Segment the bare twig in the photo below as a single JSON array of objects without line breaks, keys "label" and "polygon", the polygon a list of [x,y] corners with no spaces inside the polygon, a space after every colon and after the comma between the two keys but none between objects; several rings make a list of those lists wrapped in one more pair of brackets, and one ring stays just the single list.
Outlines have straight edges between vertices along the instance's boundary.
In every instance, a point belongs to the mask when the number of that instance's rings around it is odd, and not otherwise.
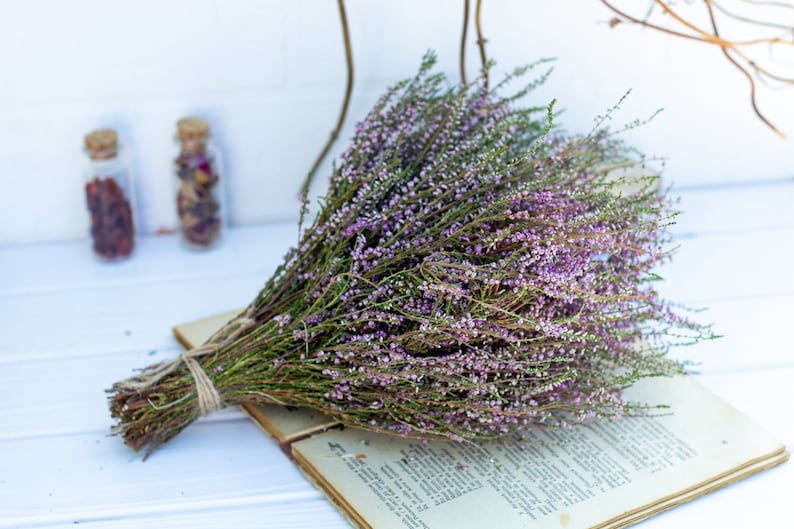
[{"label": "bare twig", "polygon": [[[719,32],[715,9],[725,16],[752,26],[767,28],[792,30],[788,25],[766,22],[759,19],[747,17],[726,10],[714,0],[704,0],[712,30],[702,28],[686,19],[666,0],[653,0],[651,5],[659,7],[671,22],[672,26],[658,24],[649,20],[650,14],[644,18],[640,18],[617,8],[610,0],[600,1],[618,17],[610,21],[610,26],[614,27],[621,22],[628,22],[660,32],[664,34],[717,46],[727,60],[747,78],[750,84],[751,105],[758,118],[768,127],[778,135],[785,137],[760,111],[757,100],[756,80],[772,80],[788,84],[794,84],[794,79],[781,75],[756,61],[744,49],[748,47],[765,44],[771,47],[779,45],[792,46],[794,42],[791,38],[778,35],[739,41],[725,38]],[[743,0],[753,6],[780,7],[793,8],[793,4],[781,2],[766,2]]]},{"label": "bare twig", "polygon": [[[760,111],[757,105],[756,96],[756,87],[752,75],[735,60],[730,54],[726,48],[721,46],[721,49],[726,58],[749,80],[750,88],[751,104],[758,118],[777,134],[785,139],[785,135],[770,122]],[[705,0],[712,28],[715,36],[719,36],[719,33],[715,18],[711,0]]]},{"label": "bare twig", "polygon": [[470,5],[470,0],[464,0],[464,13],[460,49],[460,67],[461,83],[465,85],[468,84],[467,81],[465,67],[465,52],[468,28]]},{"label": "bare twig", "polygon": [[674,36],[706,43],[714,43],[707,39],[669,29],[646,21],[633,16],[617,8],[607,0],[600,0],[606,7],[623,19],[629,22]]},{"label": "bare twig", "polygon": [[345,120],[351,97],[354,78],[354,73],[352,53],[349,30],[344,2],[344,0],[338,0],[338,6],[343,35],[345,54],[347,69],[347,81],[345,95],[338,119],[335,127],[332,131],[328,140],[308,174],[301,188],[301,194],[305,197],[308,193],[312,181],[320,165],[327,155],[338,136]]},{"label": "bare twig", "polygon": [[479,47],[483,73],[483,81],[484,87],[487,91],[489,84],[488,63],[485,48],[485,44],[487,41],[483,36],[482,32],[481,17],[482,0],[477,0],[476,6],[475,21],[477,36],[478,37],[477,42]]},{"label": "bare twig", "polygon": [[788,25],[758,20],[737,14],[727,9],[719,3],[713,1],[712,6],[729,17],[742,22],[763,27],[767,27],[779,29],[787,31],[791,31],[792,27]]},{"label": "bare twig", "polygon": [[[709,33],[699,28],[679,15],[667,3],[662,0],[655,0],[658,5],[663,9],[666,14],[670,16],[683,25],[701,36],[704,40],[712,43],[724,48],[732,49],[740,46],[744,46],[760,44],[793,44],[778,37],[770,38],[754,39],[746,41],[730,41],[722,39],[715,33]],[[712,12],[710,0],[706,0],[707,8]],[[713,19],[713,12],[710,17]]]}]

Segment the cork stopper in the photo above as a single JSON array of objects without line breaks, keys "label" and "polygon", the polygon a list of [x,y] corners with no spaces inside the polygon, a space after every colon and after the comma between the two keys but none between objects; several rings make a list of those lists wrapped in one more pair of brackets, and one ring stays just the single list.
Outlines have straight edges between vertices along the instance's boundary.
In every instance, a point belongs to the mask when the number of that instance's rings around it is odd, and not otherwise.
[{"label": "cork stopper", "polygon": [[194,117],[189,117],[178,120],[177,125],[178,135],[181,140],[188,141],[204,140],[208,136],[210,127],[208,122],[203,119]]},{"label": "cork stopper", "polygon": [[99,129],[87,134],[84,139],[90,157],[97,160],[113,158],[116,154],[118,145],[118,137],[116,131],[112,129]]}]

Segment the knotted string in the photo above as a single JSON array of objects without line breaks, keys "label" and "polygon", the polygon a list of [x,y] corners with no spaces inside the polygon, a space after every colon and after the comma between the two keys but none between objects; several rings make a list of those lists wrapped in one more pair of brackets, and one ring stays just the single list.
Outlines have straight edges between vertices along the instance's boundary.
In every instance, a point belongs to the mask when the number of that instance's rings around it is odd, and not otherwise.
[{"label": "knotted string", "polygon": [[147,367],[138,374],[116,384],[115,389],[142,391],[154,386],[162,379],[183,364],[187,367],[195,383],[199,412],[202,417],[222,408],[222,399],[216,387],[197,359],[203,356],[214,353],[238,339],[244,331],[254,326],[256,322],[252,317],[253,311],[250,306],[245,312],[230,321],[212,335],[205,344],[184,352],[172,361],[161,362]]}]

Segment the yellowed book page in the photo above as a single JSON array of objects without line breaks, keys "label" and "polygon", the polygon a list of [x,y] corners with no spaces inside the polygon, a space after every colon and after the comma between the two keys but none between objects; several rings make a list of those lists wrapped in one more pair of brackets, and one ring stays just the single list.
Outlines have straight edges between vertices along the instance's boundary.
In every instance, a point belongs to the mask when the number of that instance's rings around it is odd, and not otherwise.
[{"label": "yellowed book page", "polygon": [[361,526],[381,529],[515,527],[585,529],[623,526],[788,459],[783,446],[742,414],[689,377],[643,379],[626,393],[631,401],[672,405],[665,415],[628,418],[606,422],[595,422],[568,430],[534,429],[503,443],[492,443],[479,448],[464,444],[435,442],[423,443],[351,429],[330,431],[292,444],[294,458],[345,507]]},{"label": "yellowed book page", "polygon": [[642,520],[663,511],[699,497],[712,491],[728,485],[762,471],[781,464],[789,459],[789,453],[782,447],[779,451],[751,464],[742,467],[720,478],[705,483],[701,486],[685,491],[680,495],[667,498],[645,508],[628,513],[624,516],[593,528],[594,529],[617,529]]},{"label": "yellowed book page", "polygon": [[202,345],[211,337],[213,333],[222,327],[241,312],[239,309],[218,314],[201,319],[177,325],[173,329],[173,334],[182,345],[188,349]]},{"label": "yellowed book page", "polygon": [[[249,405],[243,406],[244,410],[257,422],[260,427],[286,449],[288,444],[293,441],[334,426],[339,423],[322,414],[302,409],[288,408],[274,404],[272,405]],[[195,347],[204,343],[214,332],[240,313],[240,311],[230,311],[199,320],[178,325],[173,328],[174,336],[187,348]]]}]

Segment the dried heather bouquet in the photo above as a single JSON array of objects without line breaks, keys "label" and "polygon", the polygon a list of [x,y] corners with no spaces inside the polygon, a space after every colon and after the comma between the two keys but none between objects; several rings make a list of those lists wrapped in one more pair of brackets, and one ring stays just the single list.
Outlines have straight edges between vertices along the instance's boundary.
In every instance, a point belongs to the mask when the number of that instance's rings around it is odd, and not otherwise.
[{"label": "dried heather bouquet", "polygon": [[170,363],[155,365],[110,389],[112,415],[120,420],[117,430],[134,449],[154,449],[200,416],[226,404],[275,402],[323,411],[346,425],[422,439],[487,440],[538,424],[565,425],[632,412],[632,405],[621,398],[621,390],[639,378],[680,371],[664,355],[671,343],[704,330],[676,314],[652,289],[653,267],[663,260],[664,227],[670,216],[667,201],[654,191],[650,179],[642,190],[623,197],[605,177],[603,169],[626,163],[625,149],[605,131],[575,138],[548,135],[551,110],[515,108],[514,103],[527,89],[511,97],[498,96],[505,83],[490,91],[481,86],[447,88],[443,76],[431,73],[433,57],[427,57],[416,77],[389,90],[356,129],[349,147],[341,156],[316,219],[246,310],[205,344]]}]

